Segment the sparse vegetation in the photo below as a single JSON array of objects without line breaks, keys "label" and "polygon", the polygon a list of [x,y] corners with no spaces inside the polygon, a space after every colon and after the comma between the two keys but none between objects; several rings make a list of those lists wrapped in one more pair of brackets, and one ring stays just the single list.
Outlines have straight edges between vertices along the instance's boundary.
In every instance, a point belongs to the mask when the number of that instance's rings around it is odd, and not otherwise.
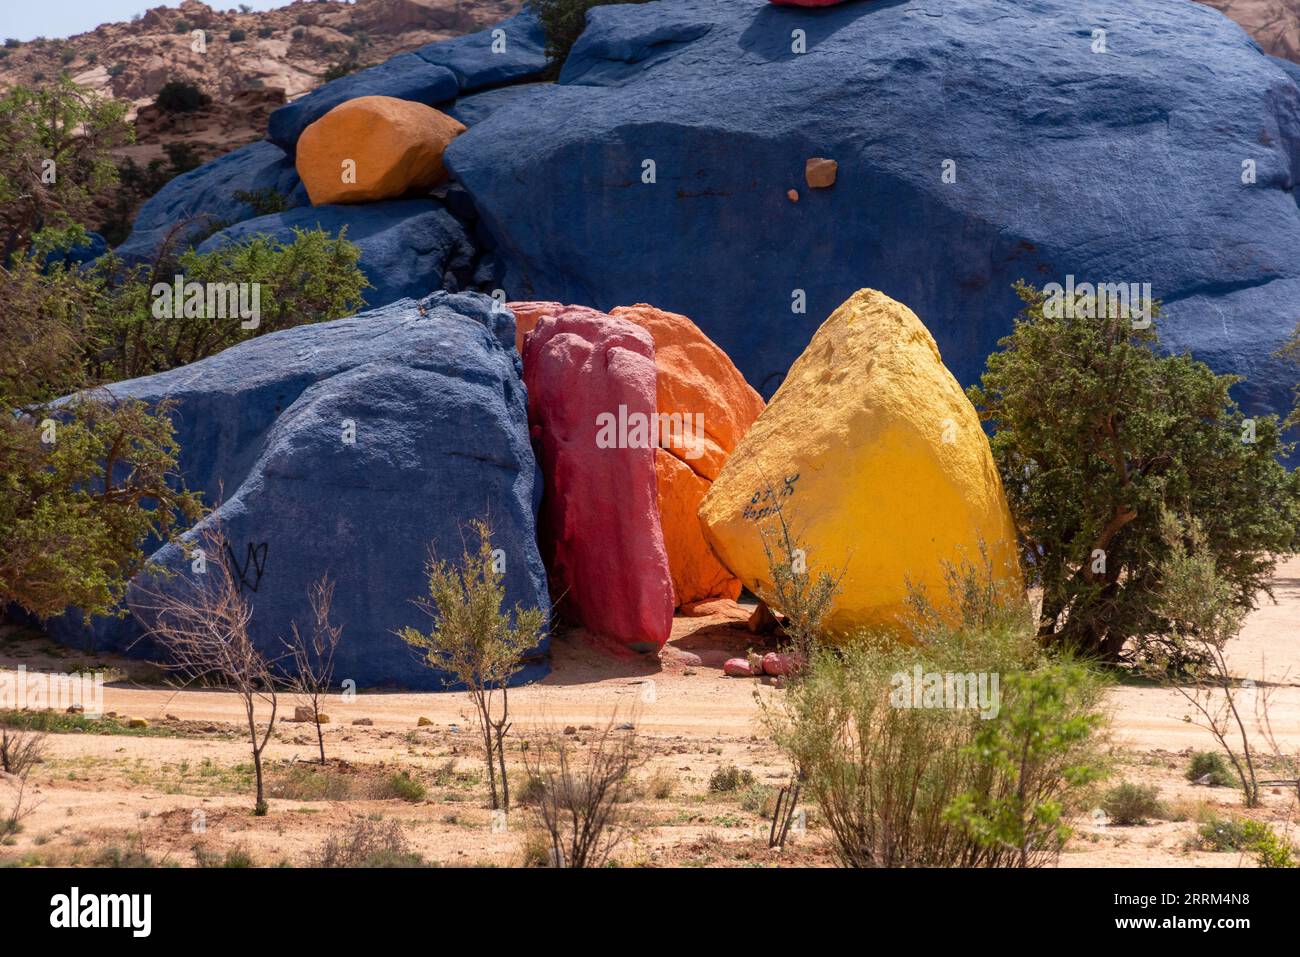
[{"label": "sparse vegetation", "polygon": [[291,639],[286,642],[286,656],[290,665],[290,675],[286,682],[288,689],[305,702],[316,731],[321,766],[326,762],[322,716],[322,705],[333,683],[334,659],[342,634],[342,628],[332,622],[330,617],[335,585],[328,576],[324,576],[311,587],[308,598],[314,620],[310,636],[305,635],[294,621],[291,627]]},{"label": "sparse vegetation", "polygon": [[529,776],[541,782],[540,793],[532,812],[547,841],[547,863],[560,868],[604,867],[629,828],[630,821],[621,808],[630,798],[635,787],[631,774],[645,762],[639,751],[634,730],[618,730],[613,718],[603,729],[593,733],[580,757],[579,747],[569,736],[551,731],[529,740],[530,747],[522,753]]},{"label": "sparse vegetation", "polygon": [[731,793],[741,791],[754,785],[754,778],[752,772],[746,769],[741,769],[733,764],[728,764],[715,769],[710,778],[709,790],[718,793]]},{"label": "sparse vegetation", "polygon": [[1196,845],[1199,849],[1216,852],[1236,851],[1253,854],[1260,867],[1279,868],[1293,868],[1297,866],[1297,849],[1266,823],[1243,817],[1223,817],[1212,815],[1198,827]]},{"label": "sparse vegetation", "polygon": [[489,525],[482,520],[472,523],[480,542],[476,553],[464,552],[460,570],[433,557],[429,561],[429,598],[416,603],[435,622],[428,634],[407,626],[398,635],[421,652],[428,667],[449,673],[455,681],[464,684],[472,701],[484,748],[492,808],[509,810],[509,787],[505,756],[505,739],[509,729],[509,681],[522,666],[523,656],[536,645],[547,622],[542,610],[517,607],[504,613],[504,561],[493,550]]},{"label": "sparse vegetation", "polygon": [[378,822],[358,817],[342,835],[332,835],[322,844],[308,855],[307,866],[326,868],[409,868],[426,866],[423,857],[411,848],[401,825],[397,821]]},{"label": "sparse vegetation", "polygon": [[1106,792],[1101,805],[1111,823],[1122,826],[1140,825],[1160,815],[1161,810],[1157,788],[1138,785],[1128,782],[1124,782]]}]

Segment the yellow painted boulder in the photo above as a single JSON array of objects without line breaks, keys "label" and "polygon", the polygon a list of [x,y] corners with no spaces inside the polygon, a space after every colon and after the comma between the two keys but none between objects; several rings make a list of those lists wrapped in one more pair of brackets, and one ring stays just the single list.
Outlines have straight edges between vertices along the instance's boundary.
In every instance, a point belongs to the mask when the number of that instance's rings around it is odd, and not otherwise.
[{"label": "yellow painted boulder", "polygon": [[296,167],[313,205],[363,203],[427,192],[447,177],[442,155],[452,140],[466,129],[460,122],[424,104],[382,96],[362,96],[339,104],[307,127],[297,142]]},{"label": "yellow painted boulder", "polygon": [[943,563],[980,565],[983,544],[996,576],[1017,588],[1021,587],[1012,520],[986,438],[975,411],[942,360],[933,337],[910,309],[877,291],[864,289],[854,294],[823,323],[778,390],[727,461],[701,503],[699,514],[706,538],[721,562],[755,593],[769,602],[774,597],[760,530],[774,530],[778,508],[801,542],[810,571],[843,572],[842,588],[827,624],[841,634],[865,627],[896,630],[905,608],[908,580],[920,586],[940,609],[947,605]]}]

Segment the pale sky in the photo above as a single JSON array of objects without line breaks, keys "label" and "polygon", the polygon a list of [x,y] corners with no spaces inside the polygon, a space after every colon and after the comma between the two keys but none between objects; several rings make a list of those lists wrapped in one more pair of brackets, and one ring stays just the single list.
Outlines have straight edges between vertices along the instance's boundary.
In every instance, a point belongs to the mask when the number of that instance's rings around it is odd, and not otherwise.
[{"label": "pale sky", "polygon": [[[42,35],[50,39],[64,38],[91,30],[103,23],[129,20],[133,15],[160,6],[177,7],[180,0],[0,0],[0,38],[14,37],[25,42]],[[264,10],[286,5],[290,0],[241,0],[254,10]],[[219,10],[237,9],[241,3],[228,0],[205,0],[210,7]]]}]

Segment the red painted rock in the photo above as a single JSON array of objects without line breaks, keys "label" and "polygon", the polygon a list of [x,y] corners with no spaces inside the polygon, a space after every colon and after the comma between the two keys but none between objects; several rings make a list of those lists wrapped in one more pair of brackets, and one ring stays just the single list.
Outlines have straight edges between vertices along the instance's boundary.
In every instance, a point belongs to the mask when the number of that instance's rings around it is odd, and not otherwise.
[{"label": "red painted rock", "polygon": [[725,675],[733,677],[753,677],[754,675],[748,660],[743,658],[733,658],[727,660],[722,667]]},{"label": "red painted rock", "polygon": [[705,540],[698,516],[699,505],[730,454],[765,407],[763,401],[723,351],[687,317],[643,304],[613,309],[610,315],[636,323],[653,336],[657,371],[657,408],[660,418],[657,464],[660,514],[677,603],[681,605],[717,598],[735,599],[740,594],[740,581],[719,563]]},{"label": "red painted rock", "polygon": [[658,508],[654,446],[648,442],[649,423],[655,414],[656,376],[653,338],[636,325],[583,307],[567,307],[539,317],[524,345],[524,379],[528,391],[530,429],[545,485],[538,531],[556,608],[564,618],[587,629],[603,643],[637,652],[656,652],[667,640],[671,631],[674,597]]}]

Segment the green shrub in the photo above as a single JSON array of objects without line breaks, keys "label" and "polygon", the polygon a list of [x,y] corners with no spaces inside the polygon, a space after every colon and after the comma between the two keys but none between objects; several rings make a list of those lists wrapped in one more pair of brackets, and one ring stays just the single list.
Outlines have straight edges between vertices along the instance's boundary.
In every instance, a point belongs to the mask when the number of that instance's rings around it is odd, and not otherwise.
[{"label": "green shrub", "polygon": [[718,793],[729,793],[743,790],[754,785],[754,777],[751,771],[739,768],[733,764],[728,764],[715,769],[711,776],[709,784],[709,790]]},{"label": "green shrub", "polygon": [[1138,785],[1128,782],[1124,782],[1108,791],[1102,801],[1101,806],[1113,824],[1126,826],[1146,823],[1148,819],[1158,816],[1161,810],[1157,788]]},{"label": "green shrub", "polygon": [[165,83],[155,98],[155,104],[160,110],[170,113],[184,113],[193,112],[210,104],[212,99],[194,84],[183,80],[172,80]]},{"label": "green shrub", "polygon": [[269,784],[270,796],[278,799],[304,801],[342,801],[353,797],[353,783],[351,777],[330,766],[296,763],[284,771],[273,775]]},{"label": "green shrub", "polygon": [[1209,775],[1208,785],[1220,787],[1238,787],[1240,781],[1219,752],[1204,751],[1193,754],[1185,776],[1190,781],[1197,781]]},{"label": "green shrub", "polygon": [[183,34],[187,33],[191,30],[191,26],[190,22],[184,19],[178,19],[174,24],[173,29],[175,34]]},{"label": "green shrub", "polygon": [[411,777],[408,771],[394,772],[385,779],[382,792],[385,797],[391,797],[412,803],[416,803],[424,800],[428,790],[423,783]]},{"label": "green shrub", "polygon": [[[1067,817],[1084,807],[1088,786],[1102,773],[1100,747],[1102,682],[1090,669],[1067,659],[1046,657],[1037,646],[1021,596],[1004,596],[1005,606],[960,597],[986,595],[993,586],[967,582],[982,573],[970,568],[951,575],[952,604],[963,609],[961,621],[948,621],[917,595],[909,644],[890,636],[862,635],[838,649],[817,650],[798,682],[763,712],[772,737],[803,777],[803,793],[815,801],[842,862],[851,866],[1037,866],[1055,861],[1070,833]],[[919,665],[922,675],[985,677],[987,707],[919,706],[908,689]]]},{"label": "green shrub", "polygon": [[556,72],[563,65],[572,47],[585,29],[587,13],[591,8],[619,3],[644,3],[648,0],[526,0],[526,6],[539,18],[546,35],[546,54]]},{"label": "green shrub", "polygon": [[754,783],[742,791],[740,797],[740,805],[742,809],[766,819],[771,817],[775,810],[776,800],[776,790],[770,786],[762,784]]},{"label": "green shrub", "polygon": [[258,29],[258,37],[263,39],[270,38],[274,33],[274,28],[267,26],[265,26]]},{"label": "green shrub", "polygon": [[242,29],[235,28],[230,30],[228,34],[228,40],[233,43],[243,43],[246,39],[246,32]]},{"label": "green shrub", "polygon": [[1225,818],[1213,815],[1199,826],[1197,834],[1197,845],[1200,849],[1214,852],[1237,851],[1253,854],[1259,866],[1273,868],[1297,868],[1296,848],[1268,824],[1247,818],[1235,817]]},{"label": "green shrub", "polygon": [[125,64],[121,62],[116,62],[108,67],[107,73],[110,78],[115,78],[125,72],[126,68]]}]

